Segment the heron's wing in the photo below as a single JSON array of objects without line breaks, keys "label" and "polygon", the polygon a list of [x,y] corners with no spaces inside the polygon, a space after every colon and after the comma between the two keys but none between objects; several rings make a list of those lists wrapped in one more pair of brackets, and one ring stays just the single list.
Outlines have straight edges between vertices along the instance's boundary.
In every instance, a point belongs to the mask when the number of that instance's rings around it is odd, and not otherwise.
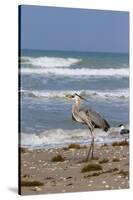
[{"label": "heron's wing", "polygon": [[100,128],[101,128],[106,131],[110,128],[110,126],[106,120],[97,112],[94,110],[90,108],[82,108],[84,109],[80,109],[79,113],[83,113],[83,111],[86,115],[86,119],[88,116],[88,118],[91,122],[94,126],[95,124],[95,127]]}]

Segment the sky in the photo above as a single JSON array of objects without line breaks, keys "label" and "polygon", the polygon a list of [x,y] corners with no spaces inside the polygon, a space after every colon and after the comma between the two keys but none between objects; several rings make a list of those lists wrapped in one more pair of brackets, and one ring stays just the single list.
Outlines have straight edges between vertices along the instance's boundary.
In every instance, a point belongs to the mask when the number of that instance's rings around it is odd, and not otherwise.
[{"label": "sky", "polygon": [[21,20],[19,21],[21,29],[20,33],[21,37],[21,48],[24,49],[56,50],[73,51],[105,52],[115,52],[128,53],[129,47],[129,13],[120,11],[110,11],[94,10],[86,9],[66,8],[48,7],[40,6],[36,6],[22,5],[21,8]]}]

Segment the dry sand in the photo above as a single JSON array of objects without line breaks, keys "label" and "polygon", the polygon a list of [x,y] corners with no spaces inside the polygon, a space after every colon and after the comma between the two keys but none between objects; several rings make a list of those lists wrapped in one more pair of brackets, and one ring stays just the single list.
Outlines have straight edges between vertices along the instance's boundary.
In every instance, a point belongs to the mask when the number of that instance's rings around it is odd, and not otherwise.
[{"label": "dry sand", "polygon": [[[99,190],[122,189],[129,188],[129,145],[121,146],[111,146],[95,146],[95,159],[87,162],[83,162],[87,154],[88,148],[71,149],[65,148],[53,149],[45,150],[47,149],[31,150],[25,150],[22,152],[20,157],[21,161],[20,166],[21,178],[20,182],[24,184],[28,182],[32,182],[34,186],[21,186],[21,195],[37,194],[60,193],[71,192],[94,191]],[[97,164],[102,166],[102,170],[86,172],[81,172],[82,168],[89,164]],[[52,158],[57,155],[61,155],[65,160],[61,162],[53,162]],[[38,181],[36,183],[33,181]]]}]

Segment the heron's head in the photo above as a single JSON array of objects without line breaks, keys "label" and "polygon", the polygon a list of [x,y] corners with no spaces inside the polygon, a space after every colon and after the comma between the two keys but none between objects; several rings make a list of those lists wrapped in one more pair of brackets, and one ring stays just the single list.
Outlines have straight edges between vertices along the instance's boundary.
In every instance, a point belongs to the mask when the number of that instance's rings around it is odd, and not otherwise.
[{"label": "heron's head", "polygon": [[75,98],[75,94],[72,95],[68,94],[67,93],[66,98],[69,100],[74,100]]},{"label": "heron's head", "polygon": [[84,100],[88,102],[86,99],[76,93],[75,93],[72,95],[67,94],[66,96],[68,100],[76,100],[80,99]]}]

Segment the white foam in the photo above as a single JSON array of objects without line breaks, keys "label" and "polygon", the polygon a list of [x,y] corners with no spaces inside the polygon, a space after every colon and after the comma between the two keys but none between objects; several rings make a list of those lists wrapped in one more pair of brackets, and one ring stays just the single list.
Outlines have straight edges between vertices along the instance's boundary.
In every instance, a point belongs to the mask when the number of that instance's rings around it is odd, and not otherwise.
[{"label": "white foam", "polygon": [[123,89],[109,90],[102,91],[98,90],[76,90],[78,91],[72,90],[67,90],[63,91],[59,90],[54,90],[36,91],[22,90],[21,92],[22,96],[34,97],[39,98],[64,98],[67,94],[71,94],[77,93],[82,96],[85,97],[97,99],[105,99],[110,100],[108,99],[115,100],[119,99],[124,100],[128,100],[129,96],[129,89],[127,88]]},{"label": "white foam", "polygon": [[[71,130],[55,129],[51,129],[53,130],[48,130],[38,134],[34,133],[30,134],[26,133],[22,133],[21,136],[21,146],[34,147],[50,147],[61,146],[65,146],[66,144],[75,143],[90,143],[91,139],[91,137],[88,129],[79,129]],[[98,136],[96,140],[96,142],[100,142],[104,140],[102,139],[109,134],[99,129],[95,129],[95,135],[97,135]]]},{"label": "white foam", "polygon": [[[81,59],[72,58],[68,58],[54,57],[48,57],[44,56],[46,57],[39,57],[35,58],[31,57],[22,57],[22,63],[25,64],[30,64],[34,66],[45,67],[49,68],[60,67],[70,67],[70,66],[75,64],[81,61]],[[24,61],[25,59],[25,63]]]},{"label": "white foam", "polygon": [[110,76],[119,77],[127,77],[129,76],[129,72],[128,68],[116,68],[118,69],[110,68],[95,69],[81,68],[72,69],[66,68],[34,68],[21,68],[21,73],[24,74],[33,74],[50,75],[66,76],[79,77],[84,78],[86,76],[105,77],[112,77]]},{"label": "white foam", "polygon": [[[21,133],[21,146],[25,147],[36,148],[51,148],[67,146],[69,144],[73,143],[86,144],[90,144],[91,140],[91,135],[88,129],[76,129],[72,130],[54,129],[50,129],[52,130],[47,130],[41,133]],[[95,138],[95,142],[96,144],[111,143],[114,141],[116,141],[123,140],[123,136],[121,136],[119,131],[119,127],[112,127],[107,131],[109,132],[104,132],[103,130],[99,129],[94,129]]]}]

